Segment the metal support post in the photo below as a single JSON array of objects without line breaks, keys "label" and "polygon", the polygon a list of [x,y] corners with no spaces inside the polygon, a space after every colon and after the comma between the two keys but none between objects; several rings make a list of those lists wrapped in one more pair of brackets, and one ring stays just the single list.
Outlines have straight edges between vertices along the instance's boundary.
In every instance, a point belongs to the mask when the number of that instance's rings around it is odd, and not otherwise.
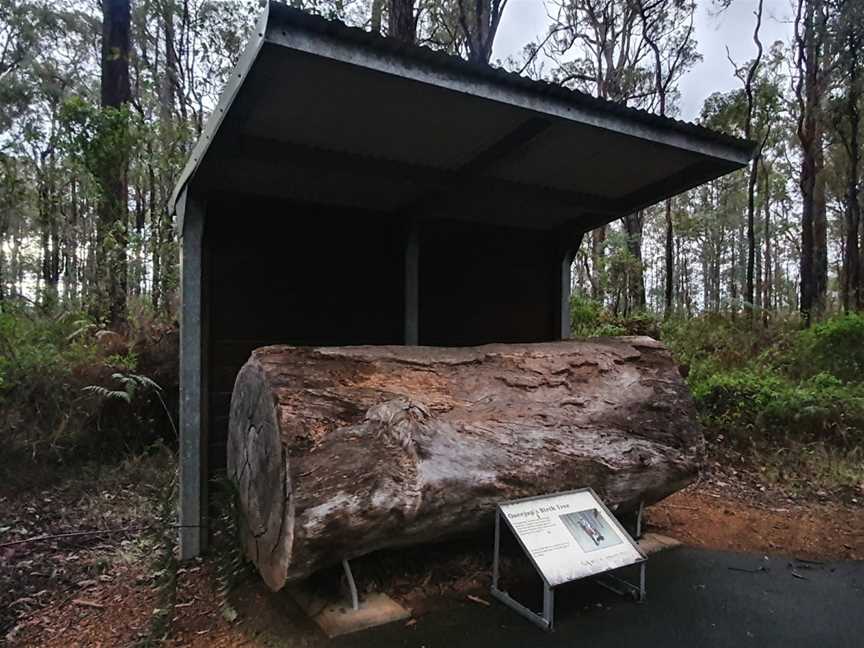
[{"label": "metal support post", "polygon": [[514,599],[506,592],[499,589],[498,585],[500,570],[500,510],[496,510],[492,581],[491,592],[492,596],[543,629],[549,631],[553,630],[554,608],[554,589],[544,581],[543,604],[543,610],[540,615]]},{"label": "metal support post", "polygon": [[342,564],[350,592],[352,607],[355,611],[359,609],[359,602],[357,589],[349,563],[347,559],[343,559]]}]

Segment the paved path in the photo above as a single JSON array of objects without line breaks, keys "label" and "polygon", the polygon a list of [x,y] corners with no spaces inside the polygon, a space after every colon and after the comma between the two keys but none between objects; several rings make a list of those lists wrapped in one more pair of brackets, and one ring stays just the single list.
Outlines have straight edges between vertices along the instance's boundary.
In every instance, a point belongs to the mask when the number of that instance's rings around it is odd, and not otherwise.
[{"label": "paved path", "polygon": [[649,560],[647,602],[638,605],[590,583],[578,583],[562,587],[556,596],[556,630],[549,635],[495,601],[489,608],[468,601],[423,617],[410,629],[399,623],[333,640],[333,648],[394,648],[403,646],[433,648],[589,647],[593,648],[662,647],[768,647],[864,648],[864,562],[809,564],[784,559],[683,548],[656,555]]}]

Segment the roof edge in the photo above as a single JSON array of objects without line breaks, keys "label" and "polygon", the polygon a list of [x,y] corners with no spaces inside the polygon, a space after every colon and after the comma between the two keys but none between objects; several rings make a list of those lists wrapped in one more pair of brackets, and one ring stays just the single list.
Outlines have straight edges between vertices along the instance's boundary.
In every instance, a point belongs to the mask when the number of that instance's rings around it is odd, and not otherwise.
[{"label": "roof edge", "polygon": [[[191,181],[264,44],[268,42],[321,55],[320,40],[345,48],[341,53],[329,57],[361,65],[350,49],[374,56],[396,56],[404,69],[412,68],[415,72],[424,68],[451,79],[477,81],[497,90],[510,91],[521,100],[514,103],[527,109],[542,112],[635,136],[642,136],[632,127],[634,123],[653,132],[652,140],[685,148],[683,138],[693,138],[714,150],[704,153],[743,166],[752,158],[757,142],[731,136],[696,124],[658,115],[544,81],[533,80],[494,66],[475,63],[420,45],[402,43],[394,39],[295,9],[281,2],[268,0],[257,18],[249,39],[198,139],[176,183],[169,202],[169,209],[176,214],[178,199]],[[539,101],[557,104],[558,111],[545,110],[535,104]],[[678,142],[668,142],[670,133]]]},{"label": "roof edge", "polygon": [[[423,45],[406,43],[357,27],[351,27],[340,21],[308,13],[274,0],[270,4],[271,24],[267,25],[272,30],[277,22],[303,32],[316,34],[381,54],[394,55],[445,71],[534,93],[539,95],[564,101],[578,108],[634,121],[650,127],[664,129],[731,148],[750,159],[758,146],[756,141],[737,137],[690,122],[628,106],[612,100],[595,97],[586,93],[546,81],[532,79],[496,66],[477,63]],[[283,45],[291,45],[274,33],[275,38],[268,39]]]}]

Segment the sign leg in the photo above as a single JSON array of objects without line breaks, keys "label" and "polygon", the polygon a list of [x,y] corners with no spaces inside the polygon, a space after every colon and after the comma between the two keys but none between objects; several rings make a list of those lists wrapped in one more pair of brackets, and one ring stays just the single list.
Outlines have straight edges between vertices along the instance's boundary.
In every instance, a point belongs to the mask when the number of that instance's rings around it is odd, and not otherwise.
[{"label": "sign leg", "polygon": [[493,565],[492,582],[493,589],[497,589],[499,576],[499,562],[500,540],[500,511],[496,510],[495,520],[494,539]]},{"label": "sign leg", "polygon": [[547,584],[544,584],[543,616],[547,622],[549,631],[553,630],[554,620],[554,589]]}]

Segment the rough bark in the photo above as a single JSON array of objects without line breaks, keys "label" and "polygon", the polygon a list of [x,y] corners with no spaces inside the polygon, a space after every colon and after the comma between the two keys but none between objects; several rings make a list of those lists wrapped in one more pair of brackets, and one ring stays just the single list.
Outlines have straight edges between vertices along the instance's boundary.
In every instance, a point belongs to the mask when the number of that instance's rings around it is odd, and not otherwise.
[{"label": "rough bark", "polygon": [[627,306],[626,313],[638,312],[645,309],[646,297],[642,252],[642,245],[644,218],[642,210],[627,215],[622,219],[627,235],[627,249],[633,261],[632,267],[627,268]]},{"label": "rough bark", "polygon": [[389,0],[389,12],[388,35],[401,41],[409,43],[415,42],[416,38],[416,30],[417,26],[415,14],[415,0]]},{"label": "rough bark", "polygon": [[[749,312],[752,320],[755,298],[755,289],[754,285],[755,269],[755,252],[756,248],[754,215],[756,210],[755,203],[755,193],[757,184],[758,166],[762,150],[761,146],[751,162],[748,184],[747,234],[748,246],[745,295],[745,307]],[[753,34],[753,40],[757,48],[757,55],[749,67],[745,83],[745,91],[747,98],[747,111],[745,123],[745,138],[750,140],[752,133],[752,123],[755,104],[753,85],[761,60],[763,49],[759,34],[762,19],[763,1],[759,0],[756,15],[756,23]]]},{"label": "rough bark", "polygon": [[[98,306],[107,307],[108,321],[115,327],[126,320],[127,258],[128,234],[127,230],[128,166],[128,155],[110,151],[111,162],[101,162],[100,174],[101,194],[100,198],[97,261],[105,303]],[[120,109],[129,102],[131,95],[129,74],[130,34],[130,0],[102,0],[103,16],[101,62],[101,104],[103,108]],[[124,133],[113,133],[112,137],[124,140]],[[103,150],[102,155],[107,157],[110,153]]]},{"label": "rough bark", "polygon": [[801,169],[799,183],[802,198],[800,288],[800,308],[805,325],[809,325],[814,314],[818,317],[824,304],[827,284],[827,243],[823,244],[826,234],[824,179],[822,175],[822,157],[821,100],[823,79],[820,74],[825,18],[823,0],[799,0],[795,22],[796,58],[797,76],[795,86],[795,91],[798,107],[797,135],[801,146]]},{"label": "rough bark", "polygon": [[763,309],[762,313],[763,323],[766,327],[769,322],[769,314],[772,309],[772,284],[773,280],[772,269],[771,209],[770,179],[768,169],[763,166],[764,186],[764,199],[763,203],[764,211],[764,217],[763,221],[764,227],[764,273],[763,288],[764,292],[763,297]]},{"label": "rough bark", "polygon": [[864,18],[864,10],[851,11],[852,25],[847,27],[846,40],[846,56],[847,76],[846,117],[848,124],[848,138],[841,133],[841,137],[848,159],[847,184],[844,200],[845,238],[843,304],[845,311],[861,309],[864,304],[861,282],[861,265],[858,234],[861,218],[861,206],[859,200],[859,190],[861,160],[860,133],[861,124],[860,103],[862,93],[859,60],[863,30],[855,25],[860,24],[855,18]]},{"label": "rough bark", "polygon": [[459,22],[467,47],[468,60],[477,63],[488,64],[491,57],[493,44],[507,0],[458,0],[458,12]]},{"label": "rough bark", "polygon": [[690,396],[668,351],[651,338],[632,337],[469,348],[397,347],[305,348],[278,346],[256,349],[237,377],[232,398],[228,447],[228,474],[236,486],[244,549],[272,590],[335,562],[384,548],[424,542],[490,527],[495,502],[591,485],[611,507],[626,510],[661,499],[689,483],[696,474],[704,445]]},{"label": "rough bark", "polygon": [[384,0],[372,0],[370,11],[371,15],[370,20],[370,31],[381,34],[383,12],[384,4]]},{"label": "rough bark", "polygon": [[668,198],[665,202],[665,267],[664,310],[664,318],[669,319],[673,313],[673,303],[674,271],[675,267],[673,250],[674,240],[674,226],[672,216],[672,199]]}]

